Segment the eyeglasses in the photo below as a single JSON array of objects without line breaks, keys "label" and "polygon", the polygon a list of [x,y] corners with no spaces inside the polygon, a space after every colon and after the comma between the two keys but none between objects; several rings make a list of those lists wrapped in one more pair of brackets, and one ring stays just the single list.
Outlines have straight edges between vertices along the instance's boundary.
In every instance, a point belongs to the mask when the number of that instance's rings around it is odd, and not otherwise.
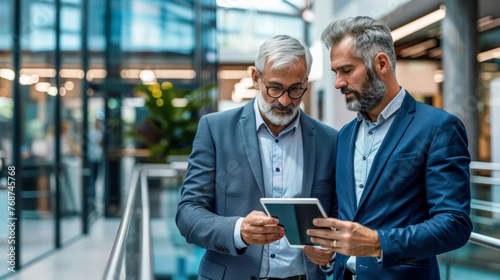
[{"label": "eyeglasses", "polygon": [[278,98],[282,96],[285,92],[288,92],[289,97],[292,99],[300,99],[307,90],[307,86],[306,88],[296,87],[290,87],[286,89],[280,86],[267,86],[263,77],[259,70],[258,73],[263,82],[264,86],[266,87],[268,96],[272,98]]}]

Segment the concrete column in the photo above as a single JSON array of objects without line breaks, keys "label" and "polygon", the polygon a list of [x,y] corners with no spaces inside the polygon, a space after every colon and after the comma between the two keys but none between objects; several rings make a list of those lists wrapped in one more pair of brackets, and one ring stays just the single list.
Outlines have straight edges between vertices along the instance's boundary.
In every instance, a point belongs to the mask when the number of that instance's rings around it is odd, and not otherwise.
[{"label": "concrete column", "polygon": [[443,57],[442,61],[445,78],[443,86],[443,102],[445,110],[459,117],[465,125],[469,141],[469,150],[473,160],[477,160],[478,156],[478,111],[477,84],[478,64],[477,60],[478,40],[476,25],[478,10],[478,0],[445,0],[446,12],[446,16],[443,20],[442,25],[442,41]]}]

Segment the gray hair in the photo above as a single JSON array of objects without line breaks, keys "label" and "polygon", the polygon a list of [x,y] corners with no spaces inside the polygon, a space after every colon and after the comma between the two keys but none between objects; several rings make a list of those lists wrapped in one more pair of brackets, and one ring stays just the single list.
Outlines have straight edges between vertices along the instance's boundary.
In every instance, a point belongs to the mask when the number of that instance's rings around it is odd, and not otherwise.
[{"label": "gray hair", "polygon": [[271,69],[280,69],[291,64],[298,62],[301,58],[305,59],[307,71],[307,77],[310,74],[312,62],[312,56],[309,49],[302,41],[287,35],[277,35],[265,41],[260,47],[255,60],[255,66],[261,73],[267,63],[272,63]]},{"label": "gray hair", "polygon": [[393,74],[395,76],[396,58],[392,36],[388,27],[384,24],[369,17],[363,16],[358,16],[339,20],[331,23],[324,29],[321,35],[321,39],[324,45],[329,49],[336,47],[345,37],[352,37],[354,40],[354,55],[362,60],[367,68],[373,69],[373,60],[378,53],[385,53],[389,58]]}]

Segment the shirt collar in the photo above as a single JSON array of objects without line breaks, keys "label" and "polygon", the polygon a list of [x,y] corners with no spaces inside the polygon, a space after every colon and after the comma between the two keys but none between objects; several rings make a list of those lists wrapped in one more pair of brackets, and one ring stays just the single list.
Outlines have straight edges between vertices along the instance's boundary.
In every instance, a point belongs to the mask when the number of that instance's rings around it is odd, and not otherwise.
[{"label": "shirt collar", "polygon": [[[396,114],[399,110],[406,94],[406,90],[401,86],[400,87],[400,91],[397,95],[383,110],[379,115],[375,124],[379,125],[385,122],[390,118]],[[367,122],[371,122],[366,113],[367,112],[358,112],[357,115],[358,121],[362,121],[363,120]]]},{"label": "shirt collar", "polygon": [[[258,100],[256,97],[254,100],[254,110],[256,118],[256,131],[260,130],[263,125],[269,133],[271,135],[275,137],[277,137],[270,130],[265,122],[262,117],[258,104]],[[299,125],[300,119],[301,110],[299,109],[297,113],[297,117],[293,123],[291,124],[280,133],[280,135],[285,135],[283,134],[290,132],[288,131],[292,131],[292,136],[294,136],[296,132]]]}]

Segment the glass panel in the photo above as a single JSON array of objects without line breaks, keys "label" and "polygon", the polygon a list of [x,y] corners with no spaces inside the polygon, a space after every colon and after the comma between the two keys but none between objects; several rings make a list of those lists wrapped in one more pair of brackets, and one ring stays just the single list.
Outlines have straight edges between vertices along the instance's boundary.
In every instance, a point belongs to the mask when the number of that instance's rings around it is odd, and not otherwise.
[{"label": "glass panel", "polygon": [[82,113],[81,80],[83,77],[83,72],[81,68],[81,1],[72,0],[71,3],[63,2],[61,9],[61,60],[62,66],[59,93],[61,96],[61,114],[62,118],[61,127],[61,159],[64,170],[62,175],[61,190],[62,194],[61,201],[62,208],[61,233],[61,240],[63,243],[81,234],[82,230],[82,186],[82,159],[81,155],[82,131],[82,123],[83,111]]},{"label": "glass panel", "polygon": [[55,10],[54,1],[32,1],[22,1],[21,18],[30,18],[29,22],[21,20],[21,46],[23,53],[21,64],[21,89],[23,114],[22,125],[23,140],[21,144],[23,165],[23,189],[22,196],[23,200],[21,246],[22,265],[31,261],[54,248],[55,235],[54,208],[55,204],[54,189],[56,177],[60,175],[60,168],[54,165],[54,103],[57,90],[54,86],[55,82],[54,57],[52,52],[55,46],[55,35],[54,28]]},{"label": "glass panel", "polygon": [[297,8],[303,8],[304,6],[303,1],[296,0],[288,1],[292,4],[287,3],[287,1],[277,0],[254,0],[250,1],[244,0],[216,0],[217,6],[225,8],[233,8],[255,10],[264,11],[281,12],[279,13],[295,14],[298,12]]},{"label": "glass panel", "polygon": [[[104,18],[106,9],[105,7],[106,1],[98,0],[87,0],[89,7],[89,18],[87,22],[88,23],[89,33],[88,41],[90,51],[104,51],[106,42],[105,33],[104,22]],[[92,64],[94,60],[90,60],[89,63]],[[98,54],[102,57],[102,52]]]},{"label": "glass panel", "polygon": [[132,1],[130,10],[123,10],[122,14],[123,20],[123,30],[122,45],[124,50],[129,51],[169,51],[187,54],[192,52],[195,44],[194,39],[194,13],[192,7],[173,2],[160,3],[149,1]]},{"label": "glass panel", "polygon": [[[8,1],[0,1],[0,95],[0,132],[0,161],[0,219],[7,222],[8,214],[8,181],[6,177],[6,167],[12,165],[12,139],[13,129],[12,120],[13,114],[12,81],[14,73],[12,70],[12,55],[11,51],[12,45],[12,10],[13,0]],[[8,238],[11,232],[10,227],[4,226],[0,228],[0,240],[4,240],[0,244],[0,252],[9,253],[9,245]],[[6,261],[0,262],[0,276],[11,273],[7,269],[12,265],[9,263],[10,257]]]},{"label": "glass panel", "polygon": [[[11,25],[12,19],[12,0],[8,1],[0,1],[0,50],[10,50],[12,45],[12,39],[11,35],[12,29],[12,23]],[[8,56],[8,52],[6,53],[2,52],[2,62],[4,62],[4,56]]]},{"label": "glass panel", "polygon": [[500,251],[478,245],[477,244],[467,243],[465,246],[457,250],[438,256],[440,268],[441,279],[446,280],[450,279],[457,280],[482,279],[483,280],[497,280],[500,274]]},{"label": "glass panel", "polygon": [[304,41],[304,23],[301,17],[293,17],[280,15],[261,13],[256,14],[249,11],[235,10],[222,10],[217,12],[217,18],[219,41],[219,45],[225,49],[231,49],[240,52],[249,52],[252,48],[256,50],[265,40],[274,35],[279,34],[288,34]]}]

